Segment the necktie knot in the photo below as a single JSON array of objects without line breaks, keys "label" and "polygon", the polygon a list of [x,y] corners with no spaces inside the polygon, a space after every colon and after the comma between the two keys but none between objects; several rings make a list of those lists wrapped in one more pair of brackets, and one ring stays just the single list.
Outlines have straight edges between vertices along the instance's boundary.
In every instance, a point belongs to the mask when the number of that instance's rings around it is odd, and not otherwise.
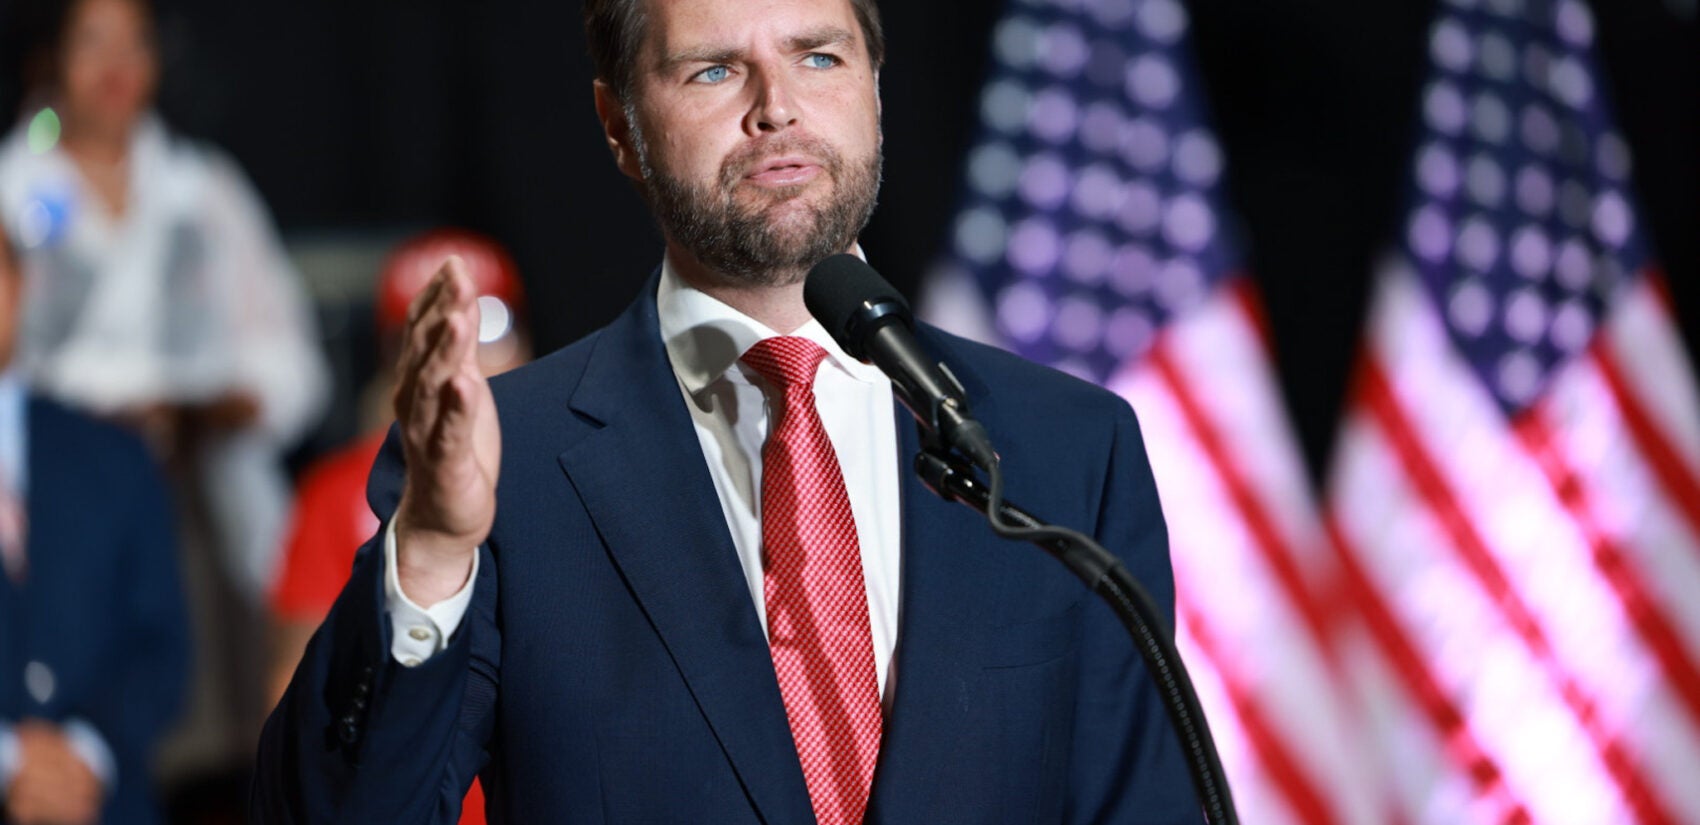
[{"label": "necktie knot", "polygon": [[772,385],[788,394],[795,389],[812,389],[814,378],[820,364],[827,354],[824,349],[809,339],[795,336],[776,336],[757,342],[740,359]]}]

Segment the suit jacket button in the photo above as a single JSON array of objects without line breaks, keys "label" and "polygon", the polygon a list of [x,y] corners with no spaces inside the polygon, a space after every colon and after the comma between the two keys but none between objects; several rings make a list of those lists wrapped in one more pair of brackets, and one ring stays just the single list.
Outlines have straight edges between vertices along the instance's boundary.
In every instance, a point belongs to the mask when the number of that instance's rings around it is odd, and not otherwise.
[{"label": "suit jacket button", "polygon": [[340,740],[345,744],[353,744],[358,737],[359,730],[358,725],[358,721],[355,716],[351,714],[342,718],[337,729],[337,734]]},{"label": "suit jacket button", "polygon": [[27,692],[37,705],[45,705],[51,701],[56,691],[56,678],[51,668],[39,661],[31,661],[24,668],[24,682]]}]

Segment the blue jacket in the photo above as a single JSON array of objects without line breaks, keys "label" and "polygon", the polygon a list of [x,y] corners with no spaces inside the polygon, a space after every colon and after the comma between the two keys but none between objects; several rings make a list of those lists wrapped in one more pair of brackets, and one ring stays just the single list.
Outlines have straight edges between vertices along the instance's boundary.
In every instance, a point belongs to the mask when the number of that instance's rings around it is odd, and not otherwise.
[{"label": "blue jacket", "polygon": [[[475,772],[482,778],[492,823],[808,823],[813,815],[765,640],[680,390],[659,337],[653,278],[645,294],[608,328],[492,383],[504,440],[496,521],[482,556],[472,604],[447,649],[414,669],[393,663],[383,605],[383,555],[375,540],[361,550],[352,576],[263,732],[251,809],[254,823],[450,823]],[[972,510],[942,501],[907,474],[902,482],[903,572],[893,706],[886,723],[867,821],[897,823],[1004,822],[1179,823],[1201,820],[1179,750],[1141,661],[1111,614],[1057,563],[1029,545],[998,539]],[[1135,417],[1126,403],[1102,389],[925,327],[922,341],[950,364],[1003,454],[1011,500],[1059,523],[1085,528],[1120,556],[1172,616],[1173,592],[1164,523]],[[368,496],[382,519],[393,513],[403,484],[399,445],[393,434],[373,471]],[[900,466],[907,467],[918,442],[906,412],[900,412]]]},{"label": "blue jacket", "polygon": [[[22,588],[0,575],[0,718],[13,723],[29,717],[60,723],[76,717],[92,725],[112,750],[117,771],[116,787],[110,788],[100,821],[108,825],[144,825],[160,821],[150,776],[150,754],[179,708],[187,678],[189,643],[174,527],[175,513],[162,475],[140,441],[131,434],[43,399],[31,398],[27,408],[28,495],[28,571]],[[36,693],[26,688],[24,673],[34,663]]]}]

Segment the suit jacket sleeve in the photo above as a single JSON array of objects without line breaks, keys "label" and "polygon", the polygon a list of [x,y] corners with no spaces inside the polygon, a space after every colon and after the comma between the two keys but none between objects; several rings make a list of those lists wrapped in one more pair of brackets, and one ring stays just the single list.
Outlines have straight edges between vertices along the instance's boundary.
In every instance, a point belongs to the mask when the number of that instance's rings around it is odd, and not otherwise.
[{"label": "suit jacket sleeve", "polygon": [[[1069,821],[1084,823],[1198,823],[1202,817],[1179,744],[1146,666],[1113,612],[1093,595],[1082,630],[1081,650],[1083,669],[1076,712]],[[1173,639],[1174,589],[1165,523],[1139,426],[1130,407],[1118,399],[1113,442],[1095,531],[1098,541],[1119,557],[1152,598],[1169,625],[1161,630]]]},{"label": "suit jacket sleeve", "polygon": [[123,629],[122,668],[112,679],[113,697],[88,713],[90,721],[112,750],[118,766],[120,783],[145,787],[152,749],[176,715],[182,701],[189,664],[189,630],[178,560],[174,515],[165,480],[139,440],[125,439],[130,449],[124,455],[127,496],[120,567],[121,603],[118,608]]},{"label": "suit jacket sleeve", "polygon": [[489,547],[482,547],[472,604],[446,648],[417,667],[401,667],[390,654],[389,622],[384,610],[382,534],[400,498],[403,472],[400,444],[393,429],[368,482],[368,499],[382,520],[378,533],[359,550],[350,579],[308,647],[288,690],[262,732],[249,818],[256,823],[327,823],[331,822],[454,823],[467,788],[487,759],[486,744],[493,726],[500,643],[496,617],[496,566]]}]

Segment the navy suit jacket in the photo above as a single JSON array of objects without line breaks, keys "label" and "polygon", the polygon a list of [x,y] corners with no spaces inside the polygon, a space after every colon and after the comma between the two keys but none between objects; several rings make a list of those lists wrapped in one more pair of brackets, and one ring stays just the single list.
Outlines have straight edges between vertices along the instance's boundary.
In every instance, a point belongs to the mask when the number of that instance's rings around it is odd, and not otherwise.
[{"label": "navy suit jacket", "polygon": [[[646,292],[610,327],[493,383],[504,444],[495,525],[482,553],[472,604],[447,649],[413,669],[393,663],[383,605],[383,554],[376,540],[362,549],[351,577],[264,731],[250,817],[256,822],[449,823],[475,772],[482,780],[492,821],[516,823],[809,823],[813,816],[766,643],[677,380],[659,337],[653,278]],[[939,499],[906,473],[902,483],[902,587],[893,697],[866,821],[895,823],[1196,822],[1201,819],[1177,744],[1139,658],[1110,612],[1040,549],[996,537],[974,511]],[[1056,522],[1086,529],[1121,557],[1167,612],[1174,604],[1166,531],[1132,409],[1112,393],[926,327],[919,333],[967,387],[973,408],[1003,452],[1010,499]],[[400,450],[393,434],[374,470],[369,492],[374,509],[387,521],[401,490]],[[900,466],[907,467],[918,443],[912,420],[900,410]]]},{"label": "navy suit jacket", "polygon": [[[105,825],[140,825],[159,821],[151,789],[150,754],[181,703],[188,664],[188,630],[178,564],[173,508],[160,472],[140,441],[131,434],[37,397],[27,406],[27,575],[21,587],[0,574],[0,717],[13,724],[28,717],[59,723],[77,717],[94,726],[113,752],[118,775],[101,814]],[[26,688],[25,669],[34,670],[34,692]]]}]

